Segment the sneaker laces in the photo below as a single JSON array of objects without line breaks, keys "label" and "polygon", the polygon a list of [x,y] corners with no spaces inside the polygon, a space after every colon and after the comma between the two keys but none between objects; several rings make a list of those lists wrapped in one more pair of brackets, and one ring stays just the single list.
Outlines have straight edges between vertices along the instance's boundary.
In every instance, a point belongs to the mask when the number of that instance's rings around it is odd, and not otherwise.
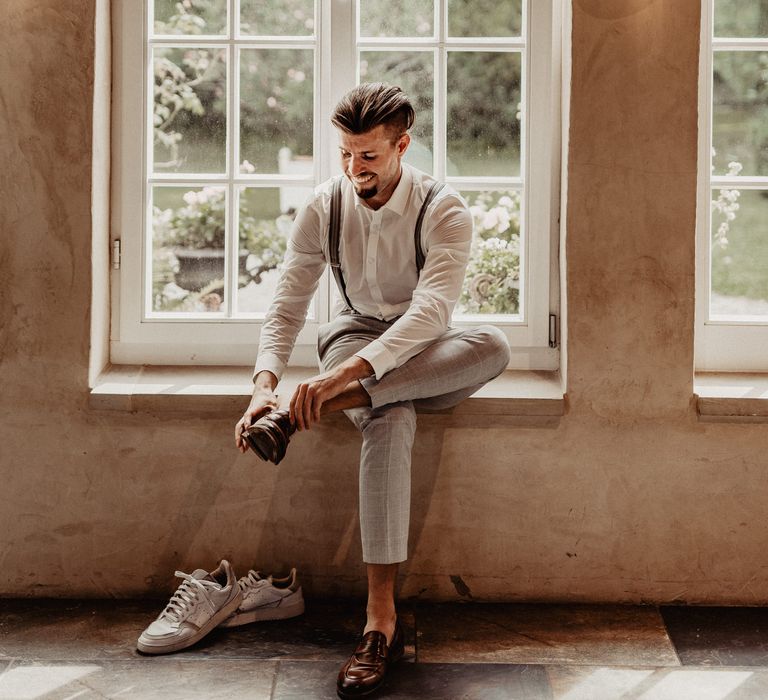
[{"label": "sneaker laces", "polygon": [[261,582],[271,582],[271,577],[265,578],[261,576],[260,572],[250,570],[247,576],[240,578],[238,582],[242,592],[244,592],[249,588],[255,587],[261,584]]},{"label": "sneaker laces", "polygon": [[197,601],[201,592],[205,595],[208,589],[216,589],[220,587],[214,582],[202,580],[195,578],[191,575],[176,570],[175,576],[184,579],[183,583],[179,586],[160,616],[161,619],[166,618],[178,623],[182,621],[189,613],[194,605]]}]

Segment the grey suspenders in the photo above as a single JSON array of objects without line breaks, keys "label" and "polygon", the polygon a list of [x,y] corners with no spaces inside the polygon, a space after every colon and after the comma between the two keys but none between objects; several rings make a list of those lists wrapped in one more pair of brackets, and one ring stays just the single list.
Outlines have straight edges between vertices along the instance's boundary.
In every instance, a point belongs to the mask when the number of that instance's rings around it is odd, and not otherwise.
[{"label": "grey suspenders", "polygon": [[[343,178],[339,177],[334,180],[331,195],[328,246],[331,267],[339,290],[348,308],[352,311],[355,311],[347,295],[345,282],[342,274],[340,260],[341,208],[342,203],[341,186]],[[424,267],[426,256],[423,250],[421,240],[421,232],[424,218],[427,209],[435,197],[444,187],[443,183],[435,181],[429,189],[419,212],[414,231],[415,258],[418,276]]]}]

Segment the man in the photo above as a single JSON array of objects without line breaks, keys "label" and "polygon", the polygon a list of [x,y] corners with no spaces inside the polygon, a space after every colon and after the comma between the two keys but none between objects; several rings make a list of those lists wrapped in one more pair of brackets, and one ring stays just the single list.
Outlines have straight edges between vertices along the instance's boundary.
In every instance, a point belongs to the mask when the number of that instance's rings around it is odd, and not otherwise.
[{"label": "man", "polygon": [[[336,107],[331,119],[339,132],[341,162],[345,176],[322,184],[296,217],[275,297],[263,327],[254,376],[254,392],[249,407],[235,429],[236,445],[244,452],[250,445],[262,458],[279,462],[293,430],[308,430],[327,412],[343,410],[363,435],[359,480],[361,537],[369,584],[366,625],[360,645],[338,675],[338,693],[345,698],[366,694],[380,685],[391,663],[403,655],[402,631],[396,617],[394,590],[398,563],[407,558],[410,493],[410,465],[417,407],[443,408],[455,405],[503,371],[510,358],[505,336],[492,326],[463,330],[449,328],[452,311],[460,294],[472,238],[472,218],[464,202],[455,191],[402,162],[410,140],[415,111],[400,88],[379,84],[362,84],[346,95]],[[319,329],[318,352],[322,373],[300,383],[283,409],[275,392],[323,270],[331,263],[342,299],[333,320]]]}]

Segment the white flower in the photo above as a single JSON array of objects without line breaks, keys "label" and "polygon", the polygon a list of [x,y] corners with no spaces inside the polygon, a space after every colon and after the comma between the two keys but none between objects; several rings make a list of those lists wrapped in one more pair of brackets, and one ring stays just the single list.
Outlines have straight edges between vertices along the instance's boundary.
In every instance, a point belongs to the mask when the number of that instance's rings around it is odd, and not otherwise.
[{"label": "white flower", "polygon": [[509,228],[510,222],[510,216],[509,212],[506,208],[500,207],[495,207],[496,214],[498,222],[495,230],[499,233],[503,233]]},{"label": "white flower", "polygon": [[487,230],[493,229],[497,226],[499,222],[498,215],[498,208],[494,208],[489,211],[485,213],[482,219],[482,227]]},{"label": "white flower", "polygon": [[293,224],[293,220],[288,214],[282,214],[276,218],[276,223],[279,233],[286,237],[289,235]]}]

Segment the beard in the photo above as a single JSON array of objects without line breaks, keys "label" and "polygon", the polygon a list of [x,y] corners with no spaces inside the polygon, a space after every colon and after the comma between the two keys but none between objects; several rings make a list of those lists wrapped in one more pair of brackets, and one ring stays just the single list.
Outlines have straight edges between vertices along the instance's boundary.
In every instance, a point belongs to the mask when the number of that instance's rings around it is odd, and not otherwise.
[{"label": "beard", "polygon": [[358,197],[365,200],[369,199],[375,196],[379,192],[376,186],[364,189],[360,188],[356,185],[354,185],[355,191]]},{"label": "beard", "polygon": [[358,197],[365,200],[372,198],[378,193],[378,189],[377,185],[368,186],[368,183],[358,184],[354,180],[348,173],[347,175]]}]

